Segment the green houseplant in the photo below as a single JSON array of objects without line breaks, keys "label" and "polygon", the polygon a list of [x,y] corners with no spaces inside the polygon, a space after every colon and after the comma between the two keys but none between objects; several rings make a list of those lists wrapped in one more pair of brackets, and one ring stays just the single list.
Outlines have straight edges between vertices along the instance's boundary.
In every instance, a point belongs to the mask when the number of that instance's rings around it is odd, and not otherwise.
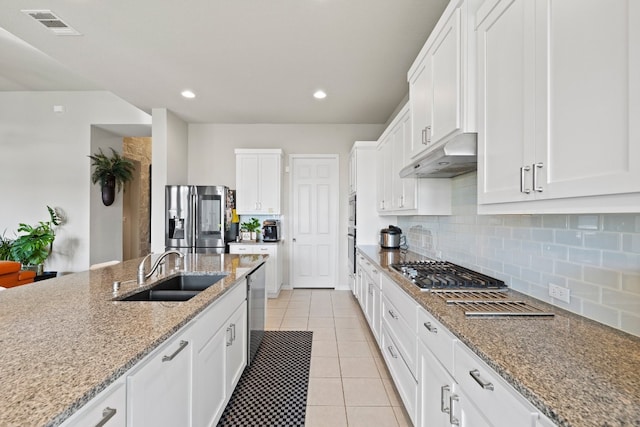
[{"label": "green houseplant", "polygon": [[245,222],[241,223],[241,230],[245,230],[251,233],[250,236],[251,240],[257,240],[257,235],[260,229],[260,223],[258,219],[256,218],[251,218],[250,221]]},{"label": "green houseplant", "polygon": [[0,238],[0,260],[12,260],[11,255],[11,249],[13,241],[13,239],[8,239],[10,238],[5,237],[4,232],[3,234]]},{"label": "green houseplant", "polygon": [[105,206],[109,206],[114,202],[116,193],[122,189],[123,185],[132,180],[135,167],[132,161],[121,156],[115,149],[111,148],[112,156],[106,156],[100,147],[97,153],[88,156],[92,162],[93,171],[91,178],[93,184],[100,183],[102,196],[102,201]]},{"label": "green houseplant", "polygon": [[42,274],[43,264],[46,259],[50,254],[52,249],[52,245],[55,239],[55,233],[54,226],[59,226],[61,223],[61,217],[55,210],[48,206],[47,207],[50,217],[50,221],[41,221],[34,226],[20,222],[17,232],[25,234],[20,235],[10,243],[10,253],[13,260],[21,262],[24,268],[36,269],[38,274]]}]

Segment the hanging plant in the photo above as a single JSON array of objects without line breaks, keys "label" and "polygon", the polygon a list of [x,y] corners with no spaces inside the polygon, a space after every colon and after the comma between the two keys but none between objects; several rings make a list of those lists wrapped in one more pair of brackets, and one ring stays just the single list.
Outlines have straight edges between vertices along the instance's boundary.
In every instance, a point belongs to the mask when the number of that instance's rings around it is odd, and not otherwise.
[{"label": "hanging plant", "polygon": [[133,162],[123,157],[115,150],[111,147],[112,156],[110,157],[104,154],[101,147],[98,153],[88,156],[92,161],[93,172],[91,178],[93,184],[100,183],[102,194],[102,201],[105,206],[109,206],[114,202],[116,193],[120,191],[125,184],[133,179],[133,173],[135,169]]}]

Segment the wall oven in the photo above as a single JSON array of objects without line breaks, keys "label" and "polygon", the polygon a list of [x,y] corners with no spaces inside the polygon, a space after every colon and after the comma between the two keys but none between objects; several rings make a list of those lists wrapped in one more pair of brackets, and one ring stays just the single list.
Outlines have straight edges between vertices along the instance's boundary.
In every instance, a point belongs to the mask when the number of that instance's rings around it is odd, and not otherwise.
[{"label": "wall oven", "polygon": [[356,242],[356,194],[352,194],[349,198],[349,202],[348,231],[347,237],[348,241],[348,254],[350,273],[351,275],[355,275],[356,267],[356,258],[355,254]]},{"label": "wall oven", "polygon": [[355,274],[356,268],[356,258],[355,254],[356,248],[356,228],[353,226],[349,226],[348,229],[347,239],[348,241],[348,256],[349,262],[350,274]]}]

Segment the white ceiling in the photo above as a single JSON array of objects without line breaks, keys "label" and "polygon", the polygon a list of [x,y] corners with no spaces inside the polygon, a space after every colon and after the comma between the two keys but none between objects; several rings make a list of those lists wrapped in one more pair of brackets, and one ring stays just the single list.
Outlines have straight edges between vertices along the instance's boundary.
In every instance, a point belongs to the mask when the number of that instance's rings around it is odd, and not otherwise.
[{"label": "white ceiling", "polygon": [[[0,8],[0,33],[0,91],[31,90],[108,90],[149,113],[155,107],[168,108],[190,123],[385,123],[408,91],[406,73],[449,0],[141,0],[1,0]],[[82,36],[57,36],[21,11],[25,9],[50,9]],[[315,100],[311,94],[319,87],[329,93],[325,100]],[[182,98],[180,92],[187,87],[198,95],[193,101]]]}]

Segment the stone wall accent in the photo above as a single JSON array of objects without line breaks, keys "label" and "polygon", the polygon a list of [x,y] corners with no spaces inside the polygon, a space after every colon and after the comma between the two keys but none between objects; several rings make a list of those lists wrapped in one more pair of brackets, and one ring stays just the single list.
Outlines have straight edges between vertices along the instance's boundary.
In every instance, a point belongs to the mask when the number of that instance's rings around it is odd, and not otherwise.
[{"label": "stone wall accent", "polygon": [[150,168],[152,157],[152,137],[125,137],[123,140],[123,153],[124,157],[134,160],[139,161],[141,165],[141,170],[140,183],[141,187],[140,192],[141,196],[140,201],[139,224],[138,223],[140,240],[139,245],[140,250],[138,256],[144,256],[149,253],[151,249],[150,236],[150,226],[149,222],[150,214]]}]

